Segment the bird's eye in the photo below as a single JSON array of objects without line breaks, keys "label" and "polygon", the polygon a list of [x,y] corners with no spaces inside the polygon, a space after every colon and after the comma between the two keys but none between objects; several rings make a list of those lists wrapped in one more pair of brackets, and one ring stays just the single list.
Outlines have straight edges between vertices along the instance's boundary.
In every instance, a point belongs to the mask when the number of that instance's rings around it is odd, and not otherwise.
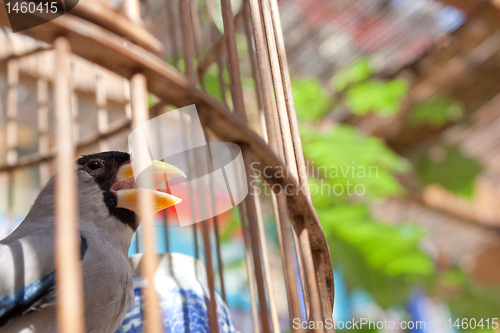
[{"label": "bird's eye", "polygon": [[97,161],[92,161],[86,164],[87,168],[92,171],[98,171],[104,168],[101,162]]}]

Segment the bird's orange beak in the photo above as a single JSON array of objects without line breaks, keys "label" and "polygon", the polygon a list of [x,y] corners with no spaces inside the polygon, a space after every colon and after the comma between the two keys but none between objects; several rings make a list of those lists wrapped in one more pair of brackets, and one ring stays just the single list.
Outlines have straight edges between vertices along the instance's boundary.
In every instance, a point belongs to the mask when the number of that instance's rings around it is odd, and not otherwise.
[{"label": "bird's orange beak", "polygon": [[[137,213],[138,203],[138,194],[139,190],[134,178],[132,167],[132,163],[125,163],[119,169],[115,181],[110,190],[116,194],[118,201],[116,206],[127,209]],[[155,186],[158,186],[173,178],[181,176],[185,178],[186,177],[185,173],[176,167],[160,161],[153,161],[153,178]],[[179,203],[183,200],[170,194],[157,190],[148,190],[153,192],[154,204],[153,211],[156,212],[164,209]]]}]

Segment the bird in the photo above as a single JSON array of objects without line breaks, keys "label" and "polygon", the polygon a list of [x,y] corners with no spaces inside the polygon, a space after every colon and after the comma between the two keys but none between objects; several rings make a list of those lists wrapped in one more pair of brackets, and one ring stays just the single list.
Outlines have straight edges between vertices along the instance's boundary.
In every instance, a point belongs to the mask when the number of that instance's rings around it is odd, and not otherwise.
[{"label": "bird", "polygon": [[[128,308],[134,304],[133,277],[132,269],[128,260],[128,252],[133,236],[139,225],[140,218],[136,215],[137,207],[138,187],[134,179],[131,154],[123,152],[112,151],[82,156],[75,164],[77,179],[78,221],[84,296],[86,332],[98,333],[114,332],[122,322]],[[56,174],[48,182],[40,192],[23,222],[8,236],[0,241],[0,333],[34,332],[39,333],[57,332],[56,306],[57,300],[55,282],[55,190]],[[175,177],[186,177],[183,171],[172,165],[152,160],[152,173],[156,184]],[[158,190],[151,190],[154,198],[154,210],[158,211],[179,203],[182,199]]]}]

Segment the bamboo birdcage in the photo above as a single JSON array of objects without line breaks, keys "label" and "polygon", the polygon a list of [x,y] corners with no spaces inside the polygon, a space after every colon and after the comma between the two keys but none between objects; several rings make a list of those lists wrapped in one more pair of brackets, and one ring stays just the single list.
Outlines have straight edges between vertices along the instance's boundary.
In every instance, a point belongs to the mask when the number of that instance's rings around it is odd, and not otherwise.
[{"label": "bamboo birdcage", "polygon": [[[0,53],[6,84],[0,87],[0,96],[5,102],[0,151],[5,154],[0,159],[0,172],[7,184],[6,208],[11,217],[15,204],[12,192],[15,172],[27,168],[38,168],[42,186],[56,169],[66,186],[57,188],[56,255],[59,295],[58,309],[61,332],[83,332],[81,279],[75,278],[74,271],[79,269],[75,212],[76,195],[74,174],[65,171],[78,155],[119,146],[126,150],[126,138],[131,129],[164,111],[167,106],[182,107],[195,104],[204,127],[218,140],[239,144],[242,150],[248,177],[250,173],[249,163],[258,161],[257,168],[286,169],[289,174],[281,178],[266,178],[267,186],[278,184],[291,187],[290,196],[282,193],[272,195],[274,219],[278,237],[290,319],[301,318],[300,303],[305,303],[308,321],[323,321],[332,315],[334,286],[332,264],[326,240],[308,194],[307,174],[297,124],[277,0],[244,0],[234,15],[231,0],[220,0],[224,34],[215,29],[213,0],[205,2],[208,29],[202,31],[197,3],[190,0],[165,0],[164,34],[167,40],[165,46],[143,26],[138,0],[130,0],[117,4],[94,0],[81,1],[70,13],[19,34],[13,34],[3,12],[0,17],[4,26],[0,40],[6,47]],[[254,332],[280,332],[259,196],[250,193],[239,208],[246,249],[246,264],[253,311]],[[214,261],[218,263],[220,284],[224,293],[224,278],[216,218],[210,224],[206,221],[192,227],[195,234],[201,231],[212,307],[215,307]],[[254,102],[244,98],[240,73],[240,63],[235,32],[241,24],[246,37],[249,65],[255,89]],[[155,261],[152,230],[145,227],[141,234],[145,260],[143,275],[153,277]],[[230,89],[230,97],[220,102],[207,93],[203,78],[211,66],[216,66],[222,97]],[[27,153],[19,150],[23,121],[38,129],[36,151]],[[146,322],[158,324],[159,313],[153,296],[146,298]],[[251,127],[247,120],[246,106],[249,102],[257,105],[259,121]],[[18,106],[21,87],[27,87],[34,99],[29,108]],[[148,110],[148,93],[158,97],[158,103]],[[82,112],[98,126],[80,123]],[[141,209],[148,211],[147,196],[141,195]],[[161,327],[149,323],[147,332],[160,332]],[[216,237],[215,253],[211,253],[211,233]],[[181,55],[185,67],[183,73],[177,68]],[[217,321],[211,320],[212,332],[217,331]],[[223,76],[226,69],[229,75],[229,83]],[[174,59],[170,66],[163,58]],[[295,333],[303,330],[290,325]],[[296,259],[299,273],[294,269]],[[152,221],[142,220],[147,226]]]}]

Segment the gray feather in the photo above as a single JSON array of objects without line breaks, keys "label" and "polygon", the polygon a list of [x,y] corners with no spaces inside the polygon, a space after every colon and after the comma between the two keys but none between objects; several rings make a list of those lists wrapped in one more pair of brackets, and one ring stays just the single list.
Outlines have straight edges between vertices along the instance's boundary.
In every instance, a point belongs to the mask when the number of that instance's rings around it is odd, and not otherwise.
[{"label": "gray feather", "polygon": [[[0,242],[0,333],[29,332],[57,332],[57,326],[55,306],[54,269],[54,176],[40,193],[26,218],[12,234]],[[134,231],[110,214],[103,201],[102,191],[91,176],[78,169],[79,228],[82,239],[85,239],[86,251],[81,263],[83,275],[86,332],[113,332],[122,321],[127,309],[133,302],[132,272],[127,257],[128,250]]]}]

